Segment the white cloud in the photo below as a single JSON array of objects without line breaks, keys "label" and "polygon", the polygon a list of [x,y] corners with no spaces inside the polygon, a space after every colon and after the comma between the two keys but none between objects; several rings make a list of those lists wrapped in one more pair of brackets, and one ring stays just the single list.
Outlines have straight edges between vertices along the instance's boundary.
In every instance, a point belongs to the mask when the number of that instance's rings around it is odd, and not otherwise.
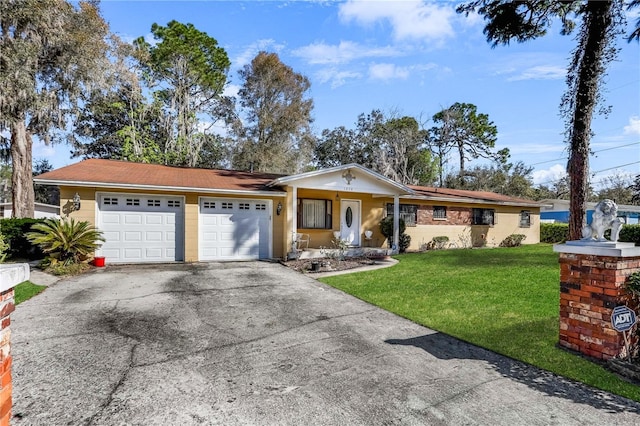
[{"label": "white cloud", "polygon": [[261,51],[273,51],[277,53],[283,49],[285,45],[276,43],[274,39],[260,39],[246,47],[244,51],[232,60],[233,67],[240,68],[247,64],[251,62],[256,55]]},{"label": "white cloud", "polygon": [[518,74],[508,78],[507,81],[536,80],[553,80],[565,78],[567,70],[563,67],[552,65],[537,65],[517,72]]},{"label": "white cloud", "polygon": [[405,67],[399,67],[394,64],[388,63],[381,63],[377,64],[372,64],[369,68],[369,77],[372,79],[382,80],[401,79],[407,79],[409,76],[409,69]]},{"label": "white cloud", "polygon": [[534,143],[526,143],[516,144],[509,146],[510,151],[512,155],[523,155],[538,154],[557,153],[560,155],[566,152],[566,145],[562,142],[546,144],[536,142]]},{"label": "white cloud", "polygon": [[33,149],[33,159],[39,158],[51,159],[56,156],[56,150],[52,143],[47,145],[43,142],[39,140],[34,140]]},{"label": "white cloud", "polygon": [[633,116],[629,118],[629,125],[625,126],[624,129],[624,134],[627,135],[640,135],[640,116]]},{"label": "white cloud", "polygon": [[391,57],[400,56],[403,54],[399,49],[391,47],[367,47],[351,41],[342,41],[336,45],[331,45],[320,42],[311,44],[297,49],[292,52],[293,55],[304,59],[311,64],[341,64],[350,62],[357,59],[377,57]]},{"label": "white cloud", "polygon": [[491,62],[490,71],[495,75],[502,76],[506,76],[507,81],[538,80],[553,80],[564,79],[566,76],[566,60],[559,55],[551,54],[544,52],[532,52],[530,53],[510,54],[503,59]]},{"label": "white cloud", "polygon": [[355,71],[341,70],[334,68],[326,68],[321,70],[316,73],[316,77],[319,81],[321,83],[331,82],[331,87],[336,88],[343,85],[350,79],[358,79],[362,77],[360,73]]},{"label": "white cloud", "polygon": [[359,1],[351,0],[340,5],[339,16],[342,21],[347,23],[353,21],[364,26],[370,26],[380,22],[387,22],[391,25],[393,35],[396,40],[421,40],[440,41],[455,34],[451,22],[457,17],[452,5],[413,0],[401,1]]},{"label": "white cloud", "polygon": [[565,167],[557,163],[548,169],[542,170],[537,170],[532,173],[533,183],[536,185],[543,184],[541,185],[549,186],[555,182],[566,176],[566,171]]}]

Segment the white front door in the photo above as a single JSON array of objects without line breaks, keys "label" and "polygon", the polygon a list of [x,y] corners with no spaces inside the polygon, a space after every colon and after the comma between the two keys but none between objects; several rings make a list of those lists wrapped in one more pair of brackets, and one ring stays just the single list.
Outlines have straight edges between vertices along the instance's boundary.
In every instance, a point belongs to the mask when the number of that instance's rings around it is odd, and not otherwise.
[{"label": "white front door", "polygon": [[360,244],[360,201],[356,200],[348,200],[342,199],[340,202],[341,206],[340,211],[340,235],[342,240],[346,240],[350,245],[359,246]]}]

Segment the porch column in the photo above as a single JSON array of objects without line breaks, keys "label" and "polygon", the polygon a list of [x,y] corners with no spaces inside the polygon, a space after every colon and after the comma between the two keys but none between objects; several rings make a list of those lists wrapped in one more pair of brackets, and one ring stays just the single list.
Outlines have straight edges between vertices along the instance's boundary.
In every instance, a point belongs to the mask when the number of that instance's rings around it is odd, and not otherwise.
[{"label": "porch column", "polygon": [[291,251],[295,251],[296,246],[295,241],[295,237],[297,233],[297,215],[298,217],[297,208],[297,187],[293,185],[292,190],[292,201],[291,199],[292,205],[290,210],[292,213],[291,223],[292,234],[290,237],[291,247]]},{"label": "porch column", "polygon": [[394,229],[393,238],[393,249],[396,254],[399,250],[399,221],[400,217],[399,206],[399,196],[397,193],[394,197],[394,202],[393,225]]}]

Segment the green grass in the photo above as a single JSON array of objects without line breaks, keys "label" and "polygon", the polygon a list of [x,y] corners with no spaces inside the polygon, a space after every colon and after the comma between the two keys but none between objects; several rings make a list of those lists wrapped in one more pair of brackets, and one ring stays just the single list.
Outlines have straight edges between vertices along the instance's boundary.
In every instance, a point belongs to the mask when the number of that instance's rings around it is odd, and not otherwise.
[{"label": "green grass", "polygon": [[15,306],[33,297],[43,291],[47,287],[35,284],[34,284],[29,281],[25,281],[14,288],[14,296]]},{"label": "green grass", "polygon": [[558,255],[552,251],[552,245],[540,244],[511,248],[436,251],[400,255],[396,257],[400,262],[394,267],[362,273],[325,277],[322,281],[354,296],[420,324],[490,350],[607,391],[640,401],[640,388],[622,380],[600,365],[557,347],[559,327],[559,274]]}]

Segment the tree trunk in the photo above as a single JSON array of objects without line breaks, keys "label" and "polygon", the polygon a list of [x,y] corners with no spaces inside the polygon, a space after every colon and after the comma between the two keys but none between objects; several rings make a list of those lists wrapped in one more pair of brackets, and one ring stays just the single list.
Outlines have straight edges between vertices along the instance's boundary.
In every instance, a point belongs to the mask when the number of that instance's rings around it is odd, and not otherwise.
[{"label": "tree trunk", "polygon": [[612,1],[591,1],[586,6],[587,10],[584,19],[588,21],[588,27],[585,32],[586,39],[581,45],[585,48],[575,53],[582,56],[579,63],[578,69],[574,108],[570,138],[570,153],[567,167],[570,181],[570,201],[569,240],[579,240],[582,236],[582,230],[586,222],[585,214],[589,180],[589,149],[592,117],[597,98],[599,79],[604,71],[602,62],[606,44],[607,32],[613,22],[612,13]]},{"label": "tree trunk", "polygon": [[458,179],[459,181],[459,188],[464,188],[465,186],[464,176],[465,160],[464,143],[460,140],[458,140],[457,144],[460,158],[459,163],[459,168],[460,166]]},{"label": "tree trunk", "polygon": [[18,218],[34,218],[34,192],[32,170],[32,138],[26,127],[24,120],[19,120],[11,123],[11,144],[10,148],[12,161],[12,216]]}]

